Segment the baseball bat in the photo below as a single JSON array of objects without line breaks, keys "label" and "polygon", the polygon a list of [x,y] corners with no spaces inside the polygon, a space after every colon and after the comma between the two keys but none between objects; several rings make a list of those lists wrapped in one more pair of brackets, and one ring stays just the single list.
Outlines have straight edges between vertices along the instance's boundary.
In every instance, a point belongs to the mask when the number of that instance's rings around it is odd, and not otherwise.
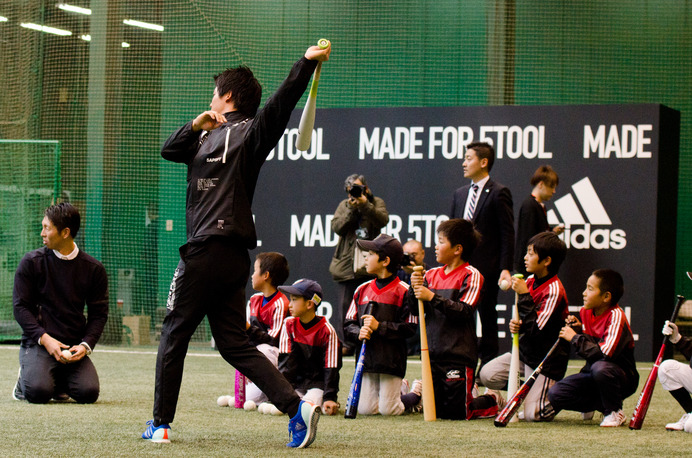
[{"label": "baseball bat", "polygon": [[[519,354],[519,333],[512,333],[512,344],[511,359],[510,363],[508,384],[507,397],[510,398],[515,394],[518,388],[519,384],[520,361]],[[515,303],[514,303],[512,319],[515,320],[519,320],[518,307],[518,293],[515,292]],[[510,422],[518,421],[518,416],[512,416]],[[523,274],[515,274],[514,277],[523,278]]]},{"label": "baseball bat", "polygon": [[[315,71],[310,91],[299,123],[298,132],[295,145],[296,149],[303,151],[307,151],[310,146],[315,117],[316,103],[316,98],[321,70],[322,62],[319,62]],[[323,49],[327,48],[330,43],[328,39],[320,39],[316,45]]]},{"label": "baseball bat", "polygon": [[[362,380],[366,347],[366,340],[363,340],[351,386],[350,388],[345,411],[345,418],[353,419],[356,418],[360,395]],[[375,303],[371,300],[366,306],[363,315],[371,315]]]},{"label": "baseball bat", "polygon": [[[434,393],[429,353],[423,301],[419,299],[418,304],[420,331],[421,353],[422,385],[422,398],[424,417],[425,421],[436,421],[436,411]],[[423,272],[423,266],[414,266],[413,271]]]},{"label": "baseball bat", "polygon": [[242,409],[246,400],[246,377],[236,369],[235,374],[235,383],[234,404],[235,408],[239,408]]},{"label": "baseball bat", "polygon": [[[650,373],[641,392],[628,427],[632,430],[637,430],[641,429],[651,400],[657,379],[658,370],[663,358],[664,353],[669,337],[664,337],[661,348]],[[676,303],[671,317],[669,322],[674,322],[677,316],[681,306],[685,300],[684,296],[678,295],[676,299]]]},{"label": "baseball bat", "polygon": [[523,384],[500,412],[493,422],[496,427],[505,427],[509,421],[516,413],[526,398],[533,385],[540,374],[541,374],[544,363],[552,354],[558,346],[560,342],[560,338],[558,338],[539,365]]}]

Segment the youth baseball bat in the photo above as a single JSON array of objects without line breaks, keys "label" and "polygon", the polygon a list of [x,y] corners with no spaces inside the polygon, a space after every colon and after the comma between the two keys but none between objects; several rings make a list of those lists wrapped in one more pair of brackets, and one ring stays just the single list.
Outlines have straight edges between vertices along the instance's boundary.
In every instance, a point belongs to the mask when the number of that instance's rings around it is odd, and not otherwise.
[{"label": "youth baseball bat", "polygon": [[[366,340],[363,340],[351,386],[350,388],[345,411],[345,418],[353,419],[356,418],[360,395],[364,365],[364,361],[366,348]],[[366,306],[363,315],[371,315],[374,307],[374,301],[370,301]]]},{"label": "youth baseball bat", "polygon": [[526,398],[533,385],[540,374],[541,374],[543,366],[546,361],[552,354],[558,346],[560,342],[560,338],[558,338],[539,365],[523,384],[500,412],[493,422],[496,427],[505,427],[509,421],[516,413]]},{"label": "youth baseball bat", "polygon": [[[322,62],[318,62],[315,72],[311,88],[299,123],[298,132],[295,145],[298,150],[303,151],[307,151],[310,146],[315,117],[316,103],[316,98],[321,70]],[[324,50],[330,45],[329,40],[325,39],[320,39],[316,45]]]},{"label": "youth baseball bat", "polygon": [[239,408],[242,409],[246,400],[246,377],[236,369],[235,374],[235,381],[234,404],[235,408]]},{"label": "youth baseball bat", "polygon": [[[436,421],[436,411],[433,385],[427,337],[423,301],[419,299],[418,304],[420,330],[421,352],[422,386],[422,398],[424,417],[425,421]],[[412,270],[422,272],[423,266],[415,266]]]},{"label": "youth baseball bat", "polygon": [[[515,394],[518,388],[519,384],[520,361],[519,352],[519,333],[512,333],[512,347],[509,373],[507,397],[510,398]],[[518,307],[518,293],[515,292],[515,303],[514,303],[512,319],[515,320],[519,320]],[[511,417],[510,422],[518,421],[518,416]],[[514,277],[523,278],[523,274],[515,274]]]},{"label": "youth baseball bat", "polygon": [[[646,381],[634,410],[629,426],[630,430],[637,430],[641,429],[650,403],[657,379],[657,375],[660,364],[662,361],[667,342],[669,341],[669,337],[664,337],[661,348],[650,373]],[[676,299],[676,303],[671,317],[669,322],[674,322],[677,316],[681,306],[685,300],[684,296],[678,295]]]}]

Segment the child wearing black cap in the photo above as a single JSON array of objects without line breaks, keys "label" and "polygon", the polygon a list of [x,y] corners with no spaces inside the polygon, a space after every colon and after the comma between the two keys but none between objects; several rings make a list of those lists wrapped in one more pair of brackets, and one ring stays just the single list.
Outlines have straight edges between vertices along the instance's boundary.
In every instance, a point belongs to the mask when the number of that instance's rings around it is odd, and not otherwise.
[{"label": "child wearing black cap", "polygon": [[321,286],[317,282],[307,279],[300,279],[290,286],[280,286],[279,290],[290,297],[289,308],[290,316],[284,321],[279,344],[279,370],[288,379],[302,399],[321,406],[324,414],[331,415],[338,413],[339,406],[337,399],[339,384],[339,371],[341,367],[341,346],[334,328],[325,317],[317,316],[315,312],[323,297]]},{"label": "child wearing black cap", "polygon": [[[362,240],[357,241],[360,248],[368,253],[366,260],[366,271],[377,278],[361,285],[357,288],[346,316],[344,335],[354,345],[359,346],[364,340],[368,341],[364,364],[364,371],[358,413],[363,414],[401,415],[407,407],[414,407],[419,397],[413,395],[412,405],[405,405],[409,397],[402,398],[402,394],[408,394],[408,382],[403,380],[406,371],[407,355],[406,339],[415,334],[417,318],[411,315],[405,301],[409,286],[396,276],[403,254],[402,244],[390,235],[381,234],[372,241]],[[370,302],[374,306],[369,314],[363,313]],[[414,383],[414,389],[420,393],[420,384]]]}]

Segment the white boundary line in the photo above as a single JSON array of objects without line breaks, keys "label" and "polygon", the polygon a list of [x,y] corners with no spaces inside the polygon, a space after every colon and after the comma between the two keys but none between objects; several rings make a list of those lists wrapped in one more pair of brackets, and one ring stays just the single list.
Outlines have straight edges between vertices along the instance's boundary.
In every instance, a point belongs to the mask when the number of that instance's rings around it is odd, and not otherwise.
[{"label": "white boundary line", "polygon": [[[137,350],[123,350],[105,348],[95,350],[100,353],[129,354],[156,355],[158,351],[144,350],[141,351]],[[220,353],[212,353],[211,351],[208,353],[202,353],[188,352],[186,356],[217,358],[221,358]],[[0,345],[0,350],[6,350],[17,351],[18,345]],[[421,365],[421,361],[413,359],[408,359],[407,364]],[[643,367],[638,367],[637,370],[643,372],[650,371],[653,366],[647,366]],[[582,369],[583,364],[579,365],[568,365],[568,369]],[[344,362],[355,362],[355,357],[343,357]]]}]

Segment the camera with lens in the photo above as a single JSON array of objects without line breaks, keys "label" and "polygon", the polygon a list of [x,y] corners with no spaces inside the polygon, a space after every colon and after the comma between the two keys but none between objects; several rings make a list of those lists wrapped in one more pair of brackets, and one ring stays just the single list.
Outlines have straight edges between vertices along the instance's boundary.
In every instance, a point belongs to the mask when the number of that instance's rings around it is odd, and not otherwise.
[{"label": "camera with lens", "polygon": [[410,266],[410,265],[413,260],[413,259],[409,253],[404,253],[401,260],[400,265],[403,266]]},{"label": "camera with lens", "polygon": [[355,198],[359,198],[363,195],[365,190],[365,186],[355,184],[351,186],[352,187],[348,190],[348,194]]}]

